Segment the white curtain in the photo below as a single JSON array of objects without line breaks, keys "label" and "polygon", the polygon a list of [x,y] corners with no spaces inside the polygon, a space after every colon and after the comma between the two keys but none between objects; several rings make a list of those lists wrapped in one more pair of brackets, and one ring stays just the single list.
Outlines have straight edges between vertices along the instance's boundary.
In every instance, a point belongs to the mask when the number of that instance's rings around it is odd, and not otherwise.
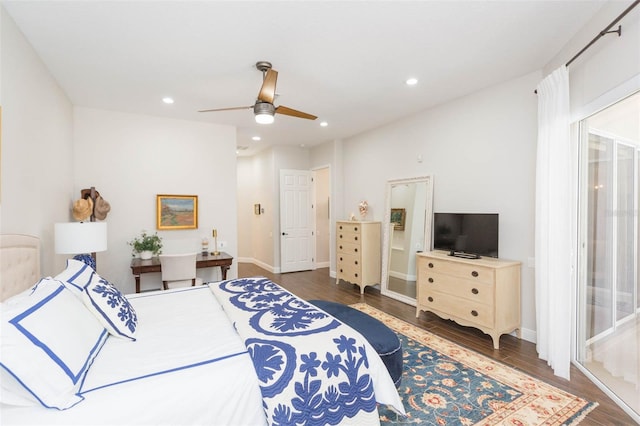
[{"label": "white curtain", "polygon": [[571,233],[571,170],[569,83],[567,67],[563,65],[543,80],[537,87],[538,101],[538,138],[536,168],[535,262],[535,279],[537,342],[537,350],[540,358],[546,360],[558,376],[569,379],[571,340],[571,298],[572,278],[571,252],[572,248]]}]

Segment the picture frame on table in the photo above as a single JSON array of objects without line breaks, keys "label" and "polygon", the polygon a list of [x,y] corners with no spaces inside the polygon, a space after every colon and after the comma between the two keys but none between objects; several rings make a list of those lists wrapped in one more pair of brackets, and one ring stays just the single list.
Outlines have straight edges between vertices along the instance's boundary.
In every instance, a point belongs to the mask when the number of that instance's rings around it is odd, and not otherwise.
[{"label": "picture frame on table", "polygon": [[158,194],[156,197],[157,230],[173,230],[198,229],[198,195],[180,195]]}]

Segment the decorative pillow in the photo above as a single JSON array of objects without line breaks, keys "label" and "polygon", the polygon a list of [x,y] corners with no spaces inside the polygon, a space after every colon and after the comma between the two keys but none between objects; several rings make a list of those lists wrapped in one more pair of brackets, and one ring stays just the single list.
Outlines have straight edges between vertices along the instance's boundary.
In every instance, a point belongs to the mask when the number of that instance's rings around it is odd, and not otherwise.
[{"label": "decorative pillow", "polygon": [[96,273],[94,273],[89,284],[85,288],[82,294],[82,298],[86,306],[90,309],[109,332],[113,335],[119,337],[127,338],[135,341],[135,336],[137,328],[137,316],[135,310],[126,298],[113,284],[101,277]]},{"label": "decorative pillow", "polygon": [[32,289],[26,291],[2,303],[1,324],[0,376],[2,392],[0,397],[4,403],[13,404],[30,400],[38,402],[47,408],[67,409],[82,401],[83,397],[77,394],[87,371],[108,337],[108,333],[95,317],[72,292],[61,283],[50,278],[44,278]]},{"label": "decorative pillow", "polygon": [[85,253],[86,254],[79,254],[74,256],[73,259],[76,260],[80,261],[84,263],[90,267],[95,271],[96,269],[96,263],[94,258],[89,254]]},{"label": "decorative pillow", "polygon": [[61,281],[78,297],[80,297],[85,287],[90,283],[92,278],[95,273],[95,270],[82,261],[72,259],[68,259],[66,269],[54,277],[54,279]]}]

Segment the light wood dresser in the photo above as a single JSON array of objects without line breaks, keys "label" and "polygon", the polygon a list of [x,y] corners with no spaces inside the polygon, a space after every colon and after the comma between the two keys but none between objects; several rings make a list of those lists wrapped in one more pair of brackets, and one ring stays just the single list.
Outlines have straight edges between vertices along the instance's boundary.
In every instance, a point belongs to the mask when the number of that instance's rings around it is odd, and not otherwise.
[{"label": "light wood dresser", "polygon": [[417,304],[416,317],[423,311],[430,311],[443,318],[452,320],[461,325],[475,327],[492,337],[494,349],[499,349],[499,340],[501,335],[517,330],[517,336],[521,338],[521,313],[520,286],[521,262],[491,258],[469,259],[455,257],[442,250],[417,254],[418,277],[417,282]]},{"label": "light wood dresser", "polygon": [[336,245],[337,263],[336,284],[342,279],[353,284],[358,284],[362,295],[366,286],[380,283],[381,272],[380,265],[381,261],[380,238],[381,222],[365,221],[336,221]]}]

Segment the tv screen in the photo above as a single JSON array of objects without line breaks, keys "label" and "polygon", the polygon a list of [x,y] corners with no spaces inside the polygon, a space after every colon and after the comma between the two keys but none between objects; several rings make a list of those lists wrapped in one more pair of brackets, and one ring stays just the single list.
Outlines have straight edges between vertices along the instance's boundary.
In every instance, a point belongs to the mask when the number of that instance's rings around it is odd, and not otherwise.
[{"label": "tv screen", "polygon": [[498,214],[490,213],[434,213],[433,250],[445,250],[464,257],[486,256],[498,258]]}]

